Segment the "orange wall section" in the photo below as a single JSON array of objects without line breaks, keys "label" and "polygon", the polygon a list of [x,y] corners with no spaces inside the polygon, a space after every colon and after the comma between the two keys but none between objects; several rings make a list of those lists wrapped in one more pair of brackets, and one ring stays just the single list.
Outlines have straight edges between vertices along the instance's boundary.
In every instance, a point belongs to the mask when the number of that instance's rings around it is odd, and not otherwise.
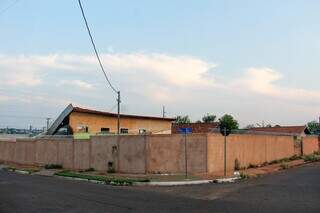
[{"label": "orange wall section", "polygon": [[[86,113],[72,112],[69,117],[69,123],[74,133],[78,133],[77,127],[81,125],[88,126],[88,132],[95,134],[101,132],[101,128],[110,128],[110,133],[116,133],[117,129],[117,117],[111,117]],[[120,121],[120,128],[125,128],[129,130],[129,134],[138,134],[140,129],[144,129],[148,132],[157,133],[171,133],[171,120],[142,119],[136,118],[130,118],[122,117]]]}]

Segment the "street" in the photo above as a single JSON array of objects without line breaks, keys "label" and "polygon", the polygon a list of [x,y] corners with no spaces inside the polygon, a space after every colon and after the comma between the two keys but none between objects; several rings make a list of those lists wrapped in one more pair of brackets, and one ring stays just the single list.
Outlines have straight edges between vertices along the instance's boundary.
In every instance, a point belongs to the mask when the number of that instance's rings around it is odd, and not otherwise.
[{"label": "street", "polygon": [[0,212],[105,212],[274,212],[320,212],[320,163],[314,163],[272,174],[259,178],[247,180],[232,184],[213,184],[177,187],[121,187],[101,185],[90,183],[66,180],[57,178],[17,174],[10,172],[0,171]]}]

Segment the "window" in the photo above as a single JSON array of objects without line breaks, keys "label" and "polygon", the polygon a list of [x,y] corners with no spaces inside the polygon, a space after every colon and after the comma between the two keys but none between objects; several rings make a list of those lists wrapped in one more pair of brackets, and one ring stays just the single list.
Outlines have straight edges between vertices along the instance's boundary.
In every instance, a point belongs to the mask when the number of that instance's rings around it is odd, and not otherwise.
[{"label": "window", "polygon": [[82,133],[88,133],[89,129],[88,126],[80,124],[80,125],[77,126],[77,132]]},{"label": "window", "polygon": [[128,134],[128,129],[126,128],[121,128],[120,131],[121,134]]},{"label": "window", "polygon": [[110,132],[110,128],[101,128],[101,132],[104,133],[109,133]]}]

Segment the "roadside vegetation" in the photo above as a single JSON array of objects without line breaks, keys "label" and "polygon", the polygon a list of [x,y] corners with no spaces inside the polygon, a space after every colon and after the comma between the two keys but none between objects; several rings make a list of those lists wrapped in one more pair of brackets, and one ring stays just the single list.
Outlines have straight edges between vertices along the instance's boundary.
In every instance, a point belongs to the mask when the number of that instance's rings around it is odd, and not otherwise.
[{"label": "roadside vegetation", "polygon": [[63,168],[61,164],[46,164],[45,167],[45,169],[62,169]]},{"label": "roadside vegetation", "polygon": [[56,176],[68,177],[73,178],[78,178],[90,181],[90,180],[95,181],[104,182],[102,183],[113,185],[126,186],[131,185],[135,182],[150,182],[150,180],[148,179],[136,179],[124,177],[117,177],[107,176],[93,175],[83,174],[66,170],[64,171],[55,173]]}]

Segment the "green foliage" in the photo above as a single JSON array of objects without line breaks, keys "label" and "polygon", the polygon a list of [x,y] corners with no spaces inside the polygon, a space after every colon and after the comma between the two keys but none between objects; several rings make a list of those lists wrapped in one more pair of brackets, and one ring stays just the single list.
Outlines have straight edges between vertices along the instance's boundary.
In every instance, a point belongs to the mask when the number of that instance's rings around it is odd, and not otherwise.
[{"label": "green foliage", "polygon": [[45,169],[62,169],[63,168],[62,165],[58,164],[46,164],[45,167]]},{"label": "green foliage", "polygon": [[297,155],[294,155],[290,157],[289,160],[291,161],[301,159],[301,157]]},{"label": "green foliage", "polygon": [[250,178],[249,175],[245,174],[241,172],[240,174],[240,178],[243,179],[249,179]]},{"label": "green foliage", "polygon": [[313,162],[320,161],[320,156],[318,156],[314,154],[309,154],[311,155],[306,155],[302,157],[305,162]]},{"label": "green foliage", "polygon": [[214,123],[216,120],[217,116],[216,115],[207,113],[207,114],[202,117],[202,122],[205,123]]},{"label": "green foliage", "polygon": [[219,123],[220,127],[222,126],[228,128],[226,129],[235,130],[239,128],[239,126],[238,121],[234,119],[231,115],[226,114],[219,119]]},{"label": "green foliage", "polygon": [[92,180],[104,182],[107,184],[116,185],[131,185],[135,182],[147,182],[151,181],[148,179],[137,179],[117,177],[113,177],[103,176],[93,175],[81,174],[66,170],[66,171],[59,172],[54,175],[66,177],[77,178],[88,180]]},{"label": "green foliage", "polygon": [[186,116],[177,116],[175,122],[175,123],[180,124],[186,124],[191,123],[191,121],[188,115],[184,115]]},{"label": "green foliage", "polygon": [[308,123],[307,126],[307,127],[312,134],[319,134],[320,132],[320,124],[316,121],[312,121]]},{"label": "green foliage", "polygon": [[282,167],[280,168],[284,170],[289,168],[289,165],[286,163],[281,163],[280,167]]}]

